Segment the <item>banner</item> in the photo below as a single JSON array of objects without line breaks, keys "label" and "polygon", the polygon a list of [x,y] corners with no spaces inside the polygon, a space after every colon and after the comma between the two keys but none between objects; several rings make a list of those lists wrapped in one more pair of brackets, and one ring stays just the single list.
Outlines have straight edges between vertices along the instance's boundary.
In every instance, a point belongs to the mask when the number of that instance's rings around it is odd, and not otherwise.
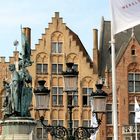
[{"label": "banner", "polygon": [[110,0],[111,10],[111,14],[112,18],[111,22],[113,22],[111,24],[112,28],[111,26],[112,35],[114,35],[120,32],[133,27],[139,24],[140,24],[140,0]]},{"label": "banner", "polygon": [[134,108],[135,114],[135,123],[140,123],[140,107],[136,99],[136,96],[135,99],[135,104]]},{"label": "banner", "polygon": [[[98,125],[97,118],[95,113],[93,113],[93,104],[91,102],[91,127],[98,127]],[[96,136],[98,131],[96,132],[94,133],[96,134],[92,134],[90,138],[90,140],[96,140]]]}]

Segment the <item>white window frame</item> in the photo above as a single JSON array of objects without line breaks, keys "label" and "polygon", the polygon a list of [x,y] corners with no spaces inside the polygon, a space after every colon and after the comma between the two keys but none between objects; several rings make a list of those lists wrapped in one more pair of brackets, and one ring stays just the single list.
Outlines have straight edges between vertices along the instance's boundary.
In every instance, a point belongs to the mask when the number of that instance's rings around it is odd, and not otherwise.
[{"label": "white window frame", "polygon": [[[50,52],[55,53],[62,53],[63,42],[53,42],[51,43],[52,51]],[[58,45],[62,44],[61,45],[61,46]],[[61,48],[60,49],[60,47],[61,47]]]},{"label": "white window frame", "polygon": [[[82,90],[83,95],[82,93],[83,96],[82,96],[82,100],[85,100],[83,98],[86,97],[88,98],[86,99],[87,101],[86,100],[87,103],[88,104],[83,104],[83,106],[91,106],[91,102],[90,104],[91,100],[91,96],[90,96],[93,90],[93,88],[87,87],[83,87]],[[86,89],[86,93],[85,94],[83,89]]]},{"label": "white window frame", "polygon": [[[139,80],[136,80],[136,75],[139,75],[140,77],[140,73],[135,72],[131,72],[129,73],[128,74],[128,91],[129,93],[133,93],[140,92],[140,88],[137,92],[136,89],[136,82],[140,82],[140,78]],[[130,90],[129,87],[130,89],[129,83],[132,82],[133,86],[133,91]],[[132,74],[133,78],[131,79],[129,79],[129,75]]]},{"label": "white window frame", "polygon": [[[83,126],[86,127],[90,127],[91,125],[91,120],[83,120]],[[87,125],[84,125],[84,122],[87,122]]]},{"label": "white window frame", "polygon": [[[62,74],[63,69],[63,64],[52,64],[52,74]],[[56,71],[53,71],[53,65],[56,65]],[[61,65],[62,67],[62,71],[59,71],[59,65]]]},{"label": "white window frame", "polygon": [[[36,66],[36,73],[39,74],[47,74],[48,72],[48,64],[46,62],[45,64],[41,63],[37,63]],[[47,72],[44,72],[44,65],[47,65]],[[41,71],[38,72],[38,67],[37,69],[38,65],[41,65]]]},{"label": "white window frame", "polygon": [[[53,96],[56,96],[56,104],[53,104],[53,101],[52,102],[52,106],[63,106],[64,101],[63,100],[63,87],[57,86],[52,86],[52,101],[53,100]],[[59,96],[62,96],[62,104],[59,103]],[[59,93],[59,88],[62,88],[62,94]],[[56,93],[53,93],[53,88],[56,88]]]},{"label": "white window frame", "polygon": [[[37,120],[38,124],[37,122],[36,130],[36,136],[37,140],[46,140],[48,138],[48,134],[47,134],[45,129],[42,125],[40,121],[41,120]],[[41,138],[38,138],[37,135],[38,133],[37,132],[38,130],[37,129],[41,129]],[[49,122],[47,120],[44,121]],[[46,124],[47,124],[47,123],[46,122]]]}]

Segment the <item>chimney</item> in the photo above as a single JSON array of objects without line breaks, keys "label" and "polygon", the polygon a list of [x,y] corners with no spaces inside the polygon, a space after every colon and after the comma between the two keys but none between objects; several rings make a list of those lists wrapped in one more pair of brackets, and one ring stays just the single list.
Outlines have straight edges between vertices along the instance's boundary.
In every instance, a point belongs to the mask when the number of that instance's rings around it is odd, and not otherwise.
[{"label": "chimney", "polygon": [[97,74],[98,74],[99,58],[99,55],[98,52],[99,54],[98,49],[98,30],[97,29],[93,29],[93,72]]}]

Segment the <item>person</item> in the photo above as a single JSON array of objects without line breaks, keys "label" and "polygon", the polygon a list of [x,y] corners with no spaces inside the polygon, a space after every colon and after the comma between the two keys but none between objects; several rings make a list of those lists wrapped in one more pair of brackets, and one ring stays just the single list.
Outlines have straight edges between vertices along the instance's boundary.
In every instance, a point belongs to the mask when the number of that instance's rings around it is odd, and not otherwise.
[{"label": "person", "polygon": [[32,81],[32,78],[27,69],[25,68],[21,65],[18,67],[20,68],[19,72],[20,80],[20,85],[21,101],[21,116],[28,117],[26,116],[30,116],[29,109],[30,103],[31,105],[32,97],[32,89],[31,85]]},{"label": "person", "polygon": [[11,102],[12,106],[13,114],[15,114],[15,116],[16,116],[20,115],[20,103],[21,97],[19,87],[19,82],[20,78],[19,80],[19,75],[17,71],[16,72],[15,64],[10,64],[9,66],[9,70],[10,70],[12,74],[11,75],[12,78],[11,79],[10,87],[11,91]]},{"label": "person", "polygon": [[5,118],[11,115],[12,113],[11,99],[11,91],[9,83],[4,80],[3,83],[4,88],[5,92],[5,98],[3,104],[3,108],[4,116]]}]

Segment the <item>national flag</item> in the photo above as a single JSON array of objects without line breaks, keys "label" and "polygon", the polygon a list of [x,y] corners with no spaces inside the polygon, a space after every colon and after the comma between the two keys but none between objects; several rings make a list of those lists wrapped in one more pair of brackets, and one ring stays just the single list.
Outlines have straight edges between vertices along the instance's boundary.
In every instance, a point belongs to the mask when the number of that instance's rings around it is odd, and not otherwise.
[{"label": "national flag", "polygon": [[110,0],[111,9],[112,19],[111,21],[112,23],[111,27],[112,35],[114,35],[120,32],[133,27],[139,24],[140,24],[140,0]]},{"label": "national flag", "polygon": [[135,99],[135,104],[134,108],[135,114],[135,123],[140,123],[140,107],[136,99],[136,96]]}]

